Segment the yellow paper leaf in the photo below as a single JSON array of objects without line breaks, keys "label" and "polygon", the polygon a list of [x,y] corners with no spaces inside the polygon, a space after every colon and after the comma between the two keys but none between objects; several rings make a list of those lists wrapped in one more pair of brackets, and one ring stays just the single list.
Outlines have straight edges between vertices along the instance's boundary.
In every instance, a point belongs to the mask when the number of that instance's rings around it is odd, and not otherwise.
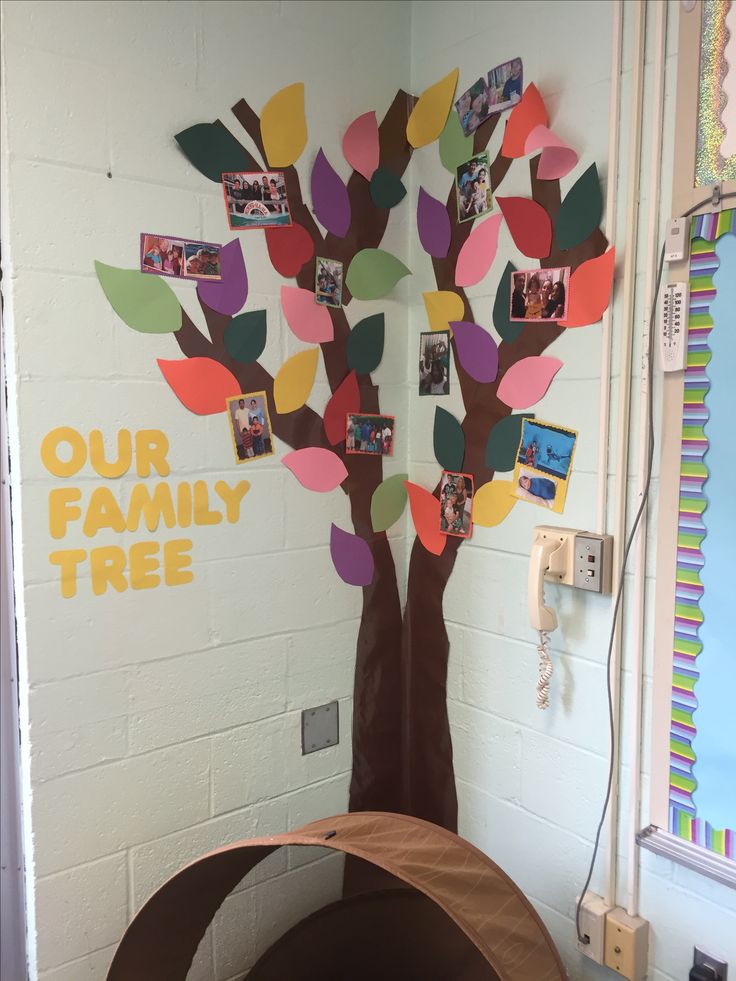
[{"label": "yellow paper leaf", "polygon": [[292,412],[302,407],[311,393],[317,368],[319,348],[314,347],[293,356],[284,363],[275,377],[273,391],[276,411],[280,414]]},{"label": "yellow paper leaf", "polygon": [[425,90],[420,96],[409,117],[406,130],[408,142],[415,148],[425,146],[439,137],[444,128],[453,102],[459,72],[456,67],[445,77]]},{"label": "yellow paper leaf", "polygon": [[516,502],[517,498],[512,495],[513,481],[494,479],[480,487],[474,496],[472,519],[474,524],[486,527],[490,527],[500,524],[508,515]]},{"label": "yellow paper leaf", "polygon": [[269,165],[273,167],[287,167],[296,162],[305,148],[307,141],[307,129],[304,105],[304,83],[298,82],[280,90],[266,103],[261,113],[261,134]]},{"label": "yellow paper leaf", "polygon": [[464,317],[464,304],[462,299],[457,293],[450,291],[423,292],[423,297],[430,328],[432,330],[450,330],[449,321],[462,321]]}]

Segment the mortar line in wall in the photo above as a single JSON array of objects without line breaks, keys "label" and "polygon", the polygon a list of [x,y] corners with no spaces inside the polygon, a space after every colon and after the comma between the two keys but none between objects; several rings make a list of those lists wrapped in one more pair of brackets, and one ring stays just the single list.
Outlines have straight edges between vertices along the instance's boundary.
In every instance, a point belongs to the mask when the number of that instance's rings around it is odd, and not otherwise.
[{"label": "mortar line in wall", "polygon": [[129,845],[125,850],[126,860],[126,876],[127,908],[127,918],[126,922],[130,923],[133,917],[135,904],[134,873],[132,855],[132,849]]},{"label": "mortar line in wall", "polygon": [[[452,626],[457,627],[508,642],[510,641],[516,644],[520,644],[531,650],[537,650],[533,641],[507,634],[502,634],[495,631],[477,627],[460,620],[447,620],[446,624]],[[593,665],[597,665],[605,669],[605,660],[598,661],[563,649],[559,647],[552,647],[551,650],[554,654]]]},{"label": "mortar line in wall", "polygon": [[63,968],[72,967],[79,964],[87,958],[107,950],[116,950],[118,945],[118,941],[112,944],[106,944],[88,951],[81,955],[54,965],[39,971],[38,976],[39,981],[44,981],[44,978],[48,978],[51,974],[56,972]]}]

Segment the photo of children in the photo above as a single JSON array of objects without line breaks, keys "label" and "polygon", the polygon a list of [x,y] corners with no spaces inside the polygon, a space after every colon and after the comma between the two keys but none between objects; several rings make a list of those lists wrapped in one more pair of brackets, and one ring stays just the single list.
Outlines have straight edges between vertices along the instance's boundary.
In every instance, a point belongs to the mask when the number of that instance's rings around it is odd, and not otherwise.
[{"label": "photo of children", "polygon": [[561,514],[564,507],[568,483],[577,437],[575,431],[533,419],[524,419],[514,474],[512,494],[517,497]]},{"label": "photo of children", "polygon": [[140,255],[141,271],[182,279],[203,279],[218,280],[222,279],[220,264],[220,245],[206,242],[190,241],[164,236],[142,233],[140,237]]},{"label": "photo of children", "polygon": [[343,272],[343,265],[340,261],[323,258],[318,256],[316,260],[315,273],[315,302],[332,307],[341,307]]},{"label": "photo of children", "polygon": [[462,222],[479,216],[490,210],[492,206],[492,196],[490,184],[490,170],[489,157],[486,151],[475,156],[457,169],[456,182],[456,190],[458,210],[458,221]]},{"label": "photo of children", "polygon": [[235,172],[222,174],[222,182],[230,229],[276,227],[288,226],[292,224],[284,176],[282,172]]},{"label": "photo of children", "polygon": [[472,514],[473,480],[472,476],[468,474],[443,471],[440,490],[440,532],[449,535],[465,538],[470,538],[472,531]]},{"label": "photo of children", "polygon": [[346,419],[346,452],[350,454],[364,454],[392,456],[394,451],[394,438],[395,420],[393,416],[372,415],[349,413]]},{"label": "photo of children", "polygon": [[500,112],[512,107],[521,99],[523,88],[523,67],[521,58],[516,58],[496,67],[488,73],[488,83],[490,107],[490,112]]},{"label": "photo of children", "polygon": [[450,338],[449,331],[433,331],[420,334],[419,385],[419,395],[448,395],[450,390]]},{"label": "photo of children", "polygon": [[227,400],[234,449],[237,463],[244,463],[262,457],[273,455],[274,449],[266,392],[256,392],[238,395]]},{"label": "photo of children", "polygon": [[472,135],[479,126],[493,115],[512,107],[520,100],[523,89],[523,79],[522,60],[517,58],[498,66],[488,72],[487,81],[483,78],[478,79],[469,89],[460,96],[455,105],[463,131],[466,136]]},{"label": "photo of children", "polygon": [[567,313],[568,293],[570,274],[570,266],[554,269],[540,269],[511,272],[510,320],[515,321],[535,321],[564,319]]}]

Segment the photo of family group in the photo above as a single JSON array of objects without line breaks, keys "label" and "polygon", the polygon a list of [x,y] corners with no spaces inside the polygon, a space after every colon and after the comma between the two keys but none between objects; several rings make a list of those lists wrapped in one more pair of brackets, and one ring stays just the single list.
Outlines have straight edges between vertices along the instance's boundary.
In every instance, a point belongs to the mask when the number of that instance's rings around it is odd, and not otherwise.
[{"label": "photo of family group", "polygon": [[260,457],[273,455],[274,449],[266,392],[256,392],[238,395],[227,400],[233,446],[237,463],[245,463]]},{"label": "photo of family group", "polygon": [[420,334],[419,383],[419,395],[448,395],[450,390],[450,338],[449,331],[433,331]]},{"label": "photo of family group", "polygon": [[556,269],[541,269],[511,272],[510,320],[515,321],[535,321],[564,319],[567,313],[568,291],[570,272],[570,266]]},{"label": "photo of family group", "polygon": [[468,474],[443,471],[440,490],[440,531],[445,534],[465,538],[470,538],[472,531],[472,514],[473,480],[472,476]]},{"label": "photo of family group", "polygon": [[394,438],[395,418],[390,416],[348,413],[346,420],[346,452],[350,454],[366,454],[392,456],[394,449]]},{"label": "photo of family group", "polygon": [[140,237],[140,259],[141,271],[182,279],[221,280],[220,244],[183,240],[165,236],[142,233]]},{"label": "photo of family group", "polygon": [[457,168],[456,177],[456,189],[458,213],[458,221],[462,222],[479,216],[489,211],[492,206],[492,196],[490,182],[490,167],[488,152],[484,152],[472,157],[469,161]]},{"label": "photo of family group", "polygon": [[315,298],[316,302],[332,307],[340,307],[342,302],[343,265],[340,261],[323,258],[318,256],[316,260],[315,273]]},{"label": "photo of family group", "polygon": [[512,494],[519,498],[562,514],[577,437],[575,431],[536,420],[524,419],[514,473]]},{"label": "photo of family group", "polygon": [[521,59],[515,58],[489,71],[487,79],[482,77],[460,96],[455,105],[465,136],[472,135],[480,125],[494,114],[510,108],[520,100],[523,89],[523,68]]},{"label": "photo of family group", "polygon": [[230,229],[276,227],[288,226],[292,224],[284,176],[283,172],[236,172],[222,174],[223,191],[225,199]]}]

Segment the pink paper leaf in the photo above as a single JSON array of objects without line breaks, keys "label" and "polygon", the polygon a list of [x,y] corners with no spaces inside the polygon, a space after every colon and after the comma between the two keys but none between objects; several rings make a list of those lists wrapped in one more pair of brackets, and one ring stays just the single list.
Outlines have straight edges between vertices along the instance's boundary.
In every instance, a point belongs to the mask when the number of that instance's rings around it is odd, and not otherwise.
[{"label": "pink paper leaf", "polygon": [[344,135],[342,143],[343,153],[346,160],[354,169],[369,181],[379,164],[380,157],[379,134],[377,121],[375,112],[371,111],[356,118],[348,127]]},{"label": "pink paper leaf", "polygon": [[348,475],[347,469],[339,456],[330,450],[318,447],[310,447],[288,452],[282,459],[283,464],[290,470],[303,486],[309,490],[325,493],[333,490],[343,482]]},{"label": "pink paper leaf", "polygon": [[369,586],[373,581],[375,569],[374,560],[369,545],[363,538],[345,531],[333,523],[331,527],[330,542],[330,551],[334,567],[341,579],[350,585],[361,586]]},{"label": "pink paper leaf", "polygon": [[447,256],[451,238],[451,228],[450,217],[444,204],[426,192],[423,187],[420,186],[417,207],[417,225],[420,241],[423,248],[430,256],[437,258],[443,258]]},{"label": "pink paper leaf", "polygon": [[205,281],[197,283],[197,294],[199,299],[211,309],[221,314],[231,316],[239,312],[244,305],[248,294],[248,280],[240,240],[236,238],[223,246],[220,251],[221,273],[221,281]]},{"label": "pink paper leaf", "polygon": [[477,284],[488,272],[496,255],[500,225],[502,220],[502,214],[495,214],[475,226],[460,250],[455,268],[455,284],[460,287],[465,287]]},{"label": "pink paper leaf", "polygon": [[334,336],[334,328],[329,311],[324,305],[316,303],[314,292],[297,287],[281,286],[281,305],[288,324],[295,336],[306,343],[321,343],[333,340]]},{"label": "pink paper leaf", "polygon": [[453,333],[456,354],[460,363],[467,374],[476,381],[483,383],[487,383],[495,381],[498,371],[498,347],[492,336],[481,326],[472,322],[464,321],[462,322],[450,322]]},{"label": "pink paper leaf", "polygon": [[538,179],[551,180],[560,179],[568,174],[578,162],[578,154],[551,131],[547,126],[538,125],[529,134],[525,143],[525,153],[530,154],[541,149],[542,153],[538,166],[537,175]]},{"label": "pink paper leaf", "polygon": [[197,415],[207,415],[226,411],[226,400],[241,393],[240,383],[230,371],[218,361],[205,357],[193,357],[180,360],[157,359],[157,363],[165,379],[184,406]]},{"label": "pink paper leaf", "polygon": [[525,358],[511,365],[506,371],[498,387],[497,398],[506,405],[514,409],[525,409],[535,404],[545,395],[554,377],[564,363],[558,359],[547,356],[535,356]]},{"label": "pink paper leaf", "polygon": [[351,215],[351,206],[346,186],[328,161],[322,149],[319,149],[311,174],[311,190],[314,213],[322,225],[330,232],[339,237],[343,237],[350,227]]}]

